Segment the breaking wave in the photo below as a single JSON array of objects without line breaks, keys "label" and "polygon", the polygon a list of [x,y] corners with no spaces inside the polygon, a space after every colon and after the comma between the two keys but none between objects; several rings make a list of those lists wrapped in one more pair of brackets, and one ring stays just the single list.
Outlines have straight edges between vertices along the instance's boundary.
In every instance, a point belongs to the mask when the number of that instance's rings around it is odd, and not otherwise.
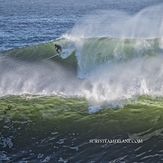
[{"label": "breaking wave", "polygon": [[[163,44],[161,38],[151,39],[128,39],[108,38],[85,38],[77,40],[78,41],[68,38],[63,38],[59,40],[55,40],[50,42],[29,47],[19,48],[1,52],[1,74],[0,81],[1,86],[0,92],[1,96],[12,94],[18,95],[28,93],[28,94],[59,95],[85,97],[92,103],[105,103],[113,105],[113,107],[118,107],[123,103],[121,101],[142,95],[161,96],[163,91],[163,85],[162,81],[163,73],[163,68],[162,64],[163,60],[162,51]],[[56,54],[54,47],[55,42],[61,45],[63,49],[60,54]]]}]

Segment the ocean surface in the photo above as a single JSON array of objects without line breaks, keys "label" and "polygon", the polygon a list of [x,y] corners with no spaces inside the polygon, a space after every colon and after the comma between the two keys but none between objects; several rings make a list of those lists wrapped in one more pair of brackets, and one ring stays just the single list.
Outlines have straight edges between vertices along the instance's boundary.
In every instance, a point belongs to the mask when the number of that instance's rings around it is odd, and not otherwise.
[{"label": "ocean surface", "polygon": [[[0,0],[0,163],[39,163],[43,162],[54,163],[163,163],[163,157],[163,38],[163,5],[162,0],[143,0],[139,1],[135,0],[118,0],[114,1],[108,0],[89,0],[85,1],[81,0],[47,0],[44,2],[40,0]],[[61,52],[57,53],[54,44],[59,44],[62,48]]]}]

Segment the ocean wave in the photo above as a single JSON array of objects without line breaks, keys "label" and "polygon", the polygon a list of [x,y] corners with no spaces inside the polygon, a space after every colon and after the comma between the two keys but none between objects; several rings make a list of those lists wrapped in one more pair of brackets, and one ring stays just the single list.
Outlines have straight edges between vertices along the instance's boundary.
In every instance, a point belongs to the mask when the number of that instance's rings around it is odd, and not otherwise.
[{"label": "ocean wave", "polygon": [[[87,72],[92,69],[109,61],[126,61],[130,60],[134,58],[143,57],[153,56],[157,54],[162,51],[163,47],[163,42],[161,38],[149,39],[139,39],[117,38],[102,37],[92,38],[86,38],[76,39],[70,36],[65,35],[65,38],[63,38],[49,42],[27,47],[11,49],[12,50],[1,51],[1,58],[6,57],[13,58],[17,60],[32,61],[53,60],[53,58],[56,62],[58,58],[61,57],[60,62],[65,62],[63,61],[71,55],[71,61],[76,59],[72,56],[75,55],[77,61],[72,62],[77,62],[79,69],[84,72]],[[58,54],[55,50],[54,44],[60,44],[62,47],[62,52]],[[70,66],[73,63],[69,63]]]},{"label": "ocean wave", "polygon": [[[109,38],[105,37],[99,38],[87,38],[75,39],[70,37],[68,38],[65,37],[45,43],[37,45],[14,49],[6,51],[2,51],[0,60],[1,64],[0,83],[0,95],[2,96],[10,94],[18,95],[28,93],[28,94],[55,95],[75,96],[84,97],[90,102],[90,109],[92,105],[101,105],[106,104],[115,107],[119,107],[124,106],[124,102],[127,99],[134,98],[143,95],[156,96],[154,97],[162,96],[163,89],[162,78],[163,77],[162,64],[163,59],[162,54],[162,39],[158,38],[152,39],[135,39]],[[62,46],[62,53],[57,54],[54,48],[54,44],[58,44]]]}]

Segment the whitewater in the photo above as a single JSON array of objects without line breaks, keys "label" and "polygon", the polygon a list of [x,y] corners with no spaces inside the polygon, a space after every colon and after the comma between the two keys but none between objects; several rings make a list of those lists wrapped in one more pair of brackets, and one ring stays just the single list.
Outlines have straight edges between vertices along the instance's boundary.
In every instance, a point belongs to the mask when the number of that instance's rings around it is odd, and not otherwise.
[{"label": "whitewater", "polygon": [[92,103],[101,103],[105,102],[109,104],[117,104],[122,100],[128,99],[144,95],[148,95],[152,97],[160,97],[162,94],[162,83],[161,79],[163,74],[162,69],[162,39],[134,39],[100,38],[91,38],[89,39],[81,39],[77,42],[65,39],[58,40],[63,47],[63,52],[59,55],[55,53],[54,45],[56,41],[28,47],[5,51],[1,60],[1,83],[1,96],[13,94],[14,95],[28,94],[53,95],[62,94],[66,96],[74,96],[85,97]]}]

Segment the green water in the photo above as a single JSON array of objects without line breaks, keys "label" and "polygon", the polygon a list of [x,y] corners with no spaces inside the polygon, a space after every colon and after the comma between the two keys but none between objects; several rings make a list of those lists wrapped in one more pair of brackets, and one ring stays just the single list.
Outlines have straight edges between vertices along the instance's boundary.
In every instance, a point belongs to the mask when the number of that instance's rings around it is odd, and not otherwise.
[{"label": "green water", "polygon": [[[85,99],[77,98],[67,98],[55,96],[42,97],[26,96],[11,96],[5,97],[0,99],[1,111],[0,109],[2,129],[4,125],[10,124],[14,121],[27,124],[32,122],[39,124],[38,127],[42,125],[45,121],[53,124],[49,126],[54,128],[60,126],[64,128],[66,127],[70,129],[76,129],[80,130],[84,129],[97,131],[102,134],[102,133],[111,135],[122,134],[126,132],[136,133],[137,132],[141,132],[147,130],[151,128],[159,128],[163,127],[163,116],[162,118],[163,109],[162,98],[158,98],[152,99],[148,97],[140,97],[135,101],[131,101],[122,108],[113,109],[104,106],[101,110],[93,114],[89,114],[88,111],[89,104]],[[9,110],[5,111],[8,107],[9,105],[13,107]]]},{"label": "green water", "polygon": [[[142,148],[149,148],[149,142],[153,137],[157,137],[157,141],[160,142],[160,135],[162,138],[163,118],[162,98],[152,98],[145,96],[140,97],[135,100],[130,100],[121,108],[114,109],[103,106],[100,111],[90,114],[88,110],[89,104],[87,100],[83,98],[68,98],[60,96],[36,96],[24,95],[22,96],[12,96],[2,97],[0,100],[0,128],[1,138],[0,147],[2,150],[1,156],[5,156],[5,160],[9,160],[12,162],[18,162],[18,160],[27,160],[33,162],[50,160],[56,162],[61,159],[69,160],[73,162],[78,162],[80,160],[91,160],[87,162],[95,161],[97,153],[99,153],[98,159],[104,158],[104,160],[112,160],[117,159],[114,155],[104,157],[105,152],[101,152],[105,145],[106,145],[106,150],[111,150],[118,151],[121,146],[123,155],[128,155],[126,160],[132,160],[129,153],[123,149],[125,146],[131,150],[129,151],[134,153],[136,148],[140,148],[141,153]],[[114,147],[110,144],[102,144],[104,143],[94,144],[90,143],[90,140],[95,139],[109,139],[111,138],[123,138],[142,139],[143,143],[142,145],[134,144],[114,144]],[[90,159],[85,158],[84,155],[92,155]],[[161,144],[156,148],[160,149]],[[11,106],[10,110],[7,110],[9,106]],[[135,156],[139,160],[139,156]]]}]

